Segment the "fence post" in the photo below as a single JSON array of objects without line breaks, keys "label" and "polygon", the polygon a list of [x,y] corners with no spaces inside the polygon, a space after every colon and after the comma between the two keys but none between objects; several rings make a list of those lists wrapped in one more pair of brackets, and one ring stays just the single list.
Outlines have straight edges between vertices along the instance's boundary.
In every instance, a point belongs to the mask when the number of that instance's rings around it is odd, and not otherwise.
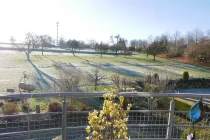
[{"label": "fence post", "polygon": [[36,105],[36,113],[40,113],[40,105]]},{"label": "fence post", "polygon": [[172,97],[172,100],[170,102],[170,106],[169,113],[168,122],[167,133],[166,138],[167,140],[171,140],[172,135],[173,123],[174,109],[174,100]]},{"label": "fence post", "polygon": [[66,127],[67,120],[66,122],[67,118],[67,110],[66,101],[66,97],[64,97],[64,100],[62,102],[62,133],[61,131],[62,135],[62,140],[67,140],[67,133],[66,130],[67,132]]}]

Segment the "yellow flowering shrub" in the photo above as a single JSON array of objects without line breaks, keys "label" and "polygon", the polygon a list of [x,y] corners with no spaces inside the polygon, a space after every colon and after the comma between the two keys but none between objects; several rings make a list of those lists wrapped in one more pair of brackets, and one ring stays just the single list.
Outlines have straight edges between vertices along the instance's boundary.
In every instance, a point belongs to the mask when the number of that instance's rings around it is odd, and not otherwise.
[{"label": "yellow flowering shrub", "polygon": [[125,110],[124,112],[123,107],[124,97],[122,96],[119,97],[119,103],[116,103],[115,101],[116,95],[114,92],[114,90],[113,89],[111,93],[107,93],[103,95],[104,99],[103,109],[99,112],[96,110],[92,111],[94,112],[89,112],[88,121],[89,125],[86,128],[86,132],[88,133],[88,137],[86,137],[86,140],[105,140],[103,139],[110,140],[116,140],[121,139],[128,140],[127,132],[127,128],[128,129],[126,124],[128,120],[128,114],[132,105],[130,104],[128,104],[126,112]]}]

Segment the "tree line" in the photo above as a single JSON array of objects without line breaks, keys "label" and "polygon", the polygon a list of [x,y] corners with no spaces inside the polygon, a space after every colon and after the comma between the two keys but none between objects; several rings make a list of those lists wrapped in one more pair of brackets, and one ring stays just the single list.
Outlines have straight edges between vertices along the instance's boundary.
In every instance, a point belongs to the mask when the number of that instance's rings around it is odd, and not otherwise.
[{"label": "tree line", "polygon": [[167,55],[165,56],[170,58],[177,57],[185,56],[194,61],[206,63],[210,63],[210,29],[205,32],[197,28],[193,30],[188,32],[187,33],[182,35],[180,31],[177,31],[172,34],[169,35],[169,33],[162,34],[159,36],[154,37],[151,35],[146,39],[134,39],[130,41],[130,43],[129,50],[146,53],[148,55],[146,56],[151,55],[154,57],[154,62],[156,55],[163,53]]},{"label": "tree line", "polygon": [[[59,40],[59,44],[55,45],[55,40],[49,35],[38,35],[29,31],[25,36],[25,44],[28,48],[23,50],[29,55],[34,49],[41,47],[42,51],[42,56],[44,48],[58,47],[62,49],[66,49],[71,51],[75,56],[75,51],[78,50],[91,49],[101,54],[101,58],[105,53],[111,52],[117,55],[122,52],[125,56],[133,51],[146,53],[148,58],[148,55],[152,55],[154,60],[158,54],[163,53],[167,55],[165,56],[171,58],[176,57],[180,57],[184,55],[193,60],[193,61],[197,61],[207,63],[210,61],[210,29],[205,32],[197,28],[191,31],[190,31],[182,35],[180,31],[175,31],[173,34],[165,33],[155,37],[151,35],[146,39],[133,39],[129,42],[124,38],[119,35],[111,35],[109,38],[109,42],[98,42],[94,40],[85,41],[73,39],[65,40],[67,39],[61,38]],[[15,40],[12,36],[9,41],[13,44],[15,44]],[[24,48],[19,46],[22,50]]]}]

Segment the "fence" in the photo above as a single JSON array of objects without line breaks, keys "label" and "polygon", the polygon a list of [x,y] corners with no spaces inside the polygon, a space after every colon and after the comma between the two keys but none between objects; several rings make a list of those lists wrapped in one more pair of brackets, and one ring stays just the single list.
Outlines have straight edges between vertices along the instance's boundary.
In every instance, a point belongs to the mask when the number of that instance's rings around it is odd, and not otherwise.
[{"label": "fence", "polygon": [[[0,96],[0,100],[14,99],[35,98],[47,98],[58,97],[63,99],[63,103],[62,112],[29,113],[27,114],[0,116],[0,140],[23,140],[27,139],[40,140],[51,140],[57,136],[62,136],[62,140],[67,140],[65,139],[74,140],[80,140],[84,139],[87,135],[85,128],[88,124],[88,120],[87,119],[89,111],[67,111],[66,98],[71,97],[71,98],[80,99],[80,101],[85,101],[89,99],[100,100],[96,97],[102,97],[103,93],[92,93],[74,92],[69,93],[54,93],[32,94],[24,94],[2,95]],[[165,110],[152,110],[151,106],[146,109],[135,110],[131,110],[129,114],[129,120],[127,124],[128,128],[128,134],[131,140],[144,139],[150,140],[157,139],[155,140],[171,139],[175,140],[177,139],[186,138],[190,132],[189,128],[192,128],[192,125],[188,119],[188,111],[179,111],[175,110],[173,97],[188,98],[186,97],[195,98],[209,98],[210,94],[193,94],[187,93],[183,94],[165,93],[155,93],[133,92],[122,92],[116,94],[132,99],[144,98],[159,97],[171,97],[170,105],[169,109]],[[210,139],[210,124],[207,120],[207,122],[196,125],[195,128],[199,128],[199,133],[201,133],[202,139],[206,140]],[[189,129],[189,133],[185,131]],[[147,102],[148,106],[151,103]],[[210,114],[208,111],[206,114]]]}]

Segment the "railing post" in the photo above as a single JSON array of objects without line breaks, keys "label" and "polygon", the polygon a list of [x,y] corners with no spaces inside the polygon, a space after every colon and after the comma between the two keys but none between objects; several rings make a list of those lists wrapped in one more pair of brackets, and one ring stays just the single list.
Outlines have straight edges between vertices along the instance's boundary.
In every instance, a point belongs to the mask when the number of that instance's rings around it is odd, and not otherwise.
[{"label": "railing post", "polygon": [[66,124],[67,120],[66,122],[67,118],[67,110],[66,101],[66,97],[64,97],[64,99],[62,103],[62,133],[61,131],[62,135],[62,140],[67,140],[67,133],[66,130],[67,132],[66,128]]},{"label": "railing post", "polygon": [[172,97],[172,100],[170,102],[170,106],[169,113],[168,122],[167,133],[166,138],[167,140],[171,140],[172,135],[173,123],[174,109],[174,100]]}]

